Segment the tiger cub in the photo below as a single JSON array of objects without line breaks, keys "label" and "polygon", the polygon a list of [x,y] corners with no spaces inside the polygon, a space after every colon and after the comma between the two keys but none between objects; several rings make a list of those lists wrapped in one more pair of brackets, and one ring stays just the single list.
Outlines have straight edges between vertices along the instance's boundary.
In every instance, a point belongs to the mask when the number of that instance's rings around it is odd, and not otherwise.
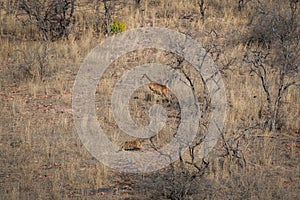
[{"label": "tiger cub", "polygon": [[136,140],[132,141],[127,141],[123,144],[122,149],[126,151],[138,151],[143,150],[143,146],[141,144],[140,140]]}]

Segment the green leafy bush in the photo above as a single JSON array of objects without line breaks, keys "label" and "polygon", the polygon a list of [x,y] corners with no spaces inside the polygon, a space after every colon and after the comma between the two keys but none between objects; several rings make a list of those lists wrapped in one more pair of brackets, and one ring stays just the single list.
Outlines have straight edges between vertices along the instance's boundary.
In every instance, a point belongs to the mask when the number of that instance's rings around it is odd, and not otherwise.
[{"label": "green leafy bush", "polygon": [[115,33],[119,33],[125,31],[126,27],[125,23],[120,21],[114,21],[116,22],[112,22],[110,25],[111,32]]}]

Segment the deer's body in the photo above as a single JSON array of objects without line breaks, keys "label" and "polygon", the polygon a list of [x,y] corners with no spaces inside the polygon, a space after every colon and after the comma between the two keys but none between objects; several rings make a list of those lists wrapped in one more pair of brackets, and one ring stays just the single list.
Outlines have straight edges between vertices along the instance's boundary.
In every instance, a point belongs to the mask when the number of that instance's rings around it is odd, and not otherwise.
[{"label": "deer's body", "polygon": [[169,98],[169,88],[168,90],[167,86],[160,84],[157,83],[153,81],[145,74],[142,76],[145,77],[150,81],[149,86],[150,90],[151,90],[160,95],[164,95],[167,98]]},{"label": "deer's body", "polygon": [[169,96],[169,92],[167,87],[163,85],[156,83],[153,82],[149,84],[149,88],[153,91],[160,95],[164,95],[167,99]]}]

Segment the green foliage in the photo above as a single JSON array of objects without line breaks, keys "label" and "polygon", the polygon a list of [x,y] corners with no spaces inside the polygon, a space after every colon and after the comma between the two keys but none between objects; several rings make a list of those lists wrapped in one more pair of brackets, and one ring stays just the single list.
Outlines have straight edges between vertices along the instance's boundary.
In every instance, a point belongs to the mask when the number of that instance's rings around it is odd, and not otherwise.
[{"label": "green foliage", "polygon": [[115,21],[110,24],[110,28],[112,33],[120,33],[124,31],[125,31],[126,27],[125,23],[120,21]]}]

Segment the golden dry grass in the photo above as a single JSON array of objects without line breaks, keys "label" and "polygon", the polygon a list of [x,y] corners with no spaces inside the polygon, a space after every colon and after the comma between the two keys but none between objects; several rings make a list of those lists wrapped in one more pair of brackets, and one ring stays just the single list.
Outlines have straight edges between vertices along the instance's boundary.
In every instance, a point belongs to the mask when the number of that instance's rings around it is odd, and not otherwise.
[{"label": "golden dry grass", "polygon": [[[97,33],[93,27],[95,20],[93,7],[81,0],[76,15],[76,24],[68,38],[53,42],[40,42],[38,30],[33,26],[24,26],[11,14],[7,14],[7,1],[0,1],[4,6],[0,11],[0,85],[1,89],[0,114],[0,199],[67,199],[71,197],[79,199],[135,199],[166,198],[167,194],[171,189],[182,187],[175,184],[185,179],[181,177],[172,181],[163,178],[169,169],[164,169],[152,174],[126,174],[113,171],[93,158],[82,144],[76,132],[72,115],[72,89],[80,64],[91,50],[107,37],[102,33]],[[205,47],[214,50],[212,57],[216,60],[218,47],[222,52],[216,64],[220,67],[230,59],[237,58],[228,71],[224,70],[222,76],[225,83],[228,106],[225,127],[223,133],[225,141],[221,140],[207,158],[209,165],[201,179],[193,183],[192,192],[187,196],[191,199],[296,199],[300,197],[300,171],[299,164],[300,94],[299,88],[291,87],[284,96],[282,109],[282,129],[272,133],[258,129],[246,129],[263,120],[257,115],[266,105],[265,95],[257,77],[249,75],[249,70],[242,61],[246,48],[239,38],[247,33],[248,13],[253,12],[247,5],[243,12],[238,12],[235,0],[227,1],[215,0],[208,3],[204,21],[199,18],[197,1],[171,0],[142,0],[139,9],[132,5],[127,5],[115,13],[113,18],[125,22],[127,29],[139,27],[166,27],[189,35]],[[148,50],[139,52],[132,52],[112,64],[99,83],[96,94],[96,104],[98,120],[113,142],[121,146],[121,142],[135,139],[123,133],[117,126],[110,109],[109,100],[114,85],[123,73],[142,63],[155,62],[170,64],[174,61],[174,56],[162,51]],[[147,112],[150,106],[157,100],[167,108],[164,98],[153,94],[149,88],[143,87],[135,92],[130,102],[131,114],[137,124],[144,125],[149,123]],[[151,143],[147,140],[141,142],[148,151],[153,145],[160,147],[170,141],[179,123],[177,118],[169,118],[166,125]],[[41,78],[28,78],[24,72],[20,71],[23,65],[32,64],[32,73],[38,77],[37,71],[38,66],[35,55],[46,55],[45,59],[47,63],[46,74]],[[188,70],[190,64],[184,63],[184,67],[193,79],[199,101],[203,101],[203,86],[193,69]],[[237,154],[226,152],[226,145],[238,150]],[[168,114],[177,115],[179,110],[169,108]],[[152,95],[148,103],[144,102],[148,94]],[[48,47],[44,50],[36,50],[43,45]],[[215,30],[219,36],[214,35],[210,30]],[[277,74],[269,73],[271,78]],[[157,193],[158,187],[161,192]]]}]

